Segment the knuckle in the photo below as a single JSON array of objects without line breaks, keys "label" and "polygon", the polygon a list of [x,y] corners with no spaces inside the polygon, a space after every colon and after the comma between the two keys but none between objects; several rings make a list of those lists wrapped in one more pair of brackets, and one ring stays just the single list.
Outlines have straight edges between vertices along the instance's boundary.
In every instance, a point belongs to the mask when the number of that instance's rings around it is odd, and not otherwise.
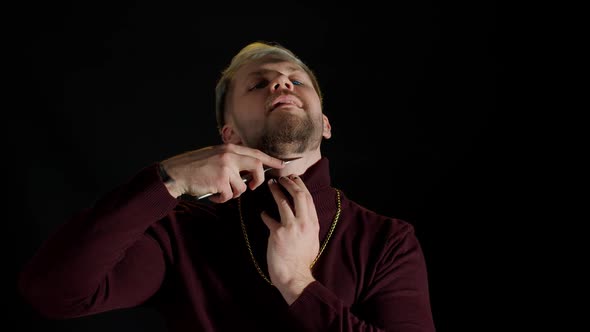
[{"label": "knuckle", "polygon": [[222,182],[223,181],[227,181],[229,178],[231,174],[231,169],[229,166],[224,164],[219,169],[219,174]]},{"label": "knuckle", "polygon": [[307,196],[305,192],[300,189],[296,189],[293,195],[296,199],[302,200],[307,199]]},{"label": "knuckle", "polygon": [[255,149],[254,152],[254,157],[255,155],[257,159],[262,159],[270,157],[265,153],[257,149]]},{"label": "knuckle", "polygon": [[256,157],[254,164],[255,162],[255,166],[257,169],[265,167],[264,166],[264,165],[261,159],[257,158]]},{"label": "knuckle", "polygon": [[219,177],[214,183],[214,185],[218,192],[224,192],[228,182],[226,179],[226,177]]},{"label": "knuckle", "polygon": [[220,196],[221,200],[225,202],[232,198],[233,198],[233,192],[226,190],[224,190],[220,192]]},{"label": "knuckle", "polygon": [[227,151],[225,151],[218,155],[219,161],[222,165],[227,165],[229,164],[232,157],[232,153]]},{"label": "knuckle", "polygon": [[258,177],[254,176],[250,183],[251,188],[255,188],[259,186],[263,183],[263,179],[262,179]]}]

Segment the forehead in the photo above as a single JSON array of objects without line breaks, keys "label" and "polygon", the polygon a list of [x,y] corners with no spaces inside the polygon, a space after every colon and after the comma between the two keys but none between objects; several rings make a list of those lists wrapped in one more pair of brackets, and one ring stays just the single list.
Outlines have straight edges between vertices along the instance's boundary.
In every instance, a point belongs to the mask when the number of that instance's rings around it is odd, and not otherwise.
[{"label": "forehead", "polygon": [[287,75],[294,73],[301,73],[307,75],[303,68],[297,64],[295,62],[280,58],[267,56],[250,62],[238,69],[235,75],[235,80],[241,80],[256,77],[263,76],[268,73],[277,72]]}]

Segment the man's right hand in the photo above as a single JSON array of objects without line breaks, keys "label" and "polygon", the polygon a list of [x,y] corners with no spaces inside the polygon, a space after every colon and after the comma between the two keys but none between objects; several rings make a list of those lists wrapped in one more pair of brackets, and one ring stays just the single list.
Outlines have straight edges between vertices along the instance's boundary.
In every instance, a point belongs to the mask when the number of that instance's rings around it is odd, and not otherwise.
[{"label": "man's right hand", "polygon": [[[240,145],[230,144],[223,144],[217,146],[207,147],[177,155],[162,161],[161,165],[173,180],[165,184],[171,195],[177,197],[186,194],[194,196],[199,196],[209,193],[217,193],[209,198],[212,202],[221,203],[241,195],[247,188],[254,189],[264,182],[264,165],[279,169],[284,167],[284,161],[265,154],[259,150]],[[251,173],[252,179],[246,184],[242,179],[243,172]]]}]

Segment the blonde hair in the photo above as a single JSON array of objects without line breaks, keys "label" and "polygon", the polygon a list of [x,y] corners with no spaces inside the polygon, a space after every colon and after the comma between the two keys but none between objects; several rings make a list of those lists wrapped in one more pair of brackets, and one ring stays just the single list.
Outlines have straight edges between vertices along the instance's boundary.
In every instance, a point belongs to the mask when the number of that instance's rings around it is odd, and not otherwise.
[{"label": "blonde hair", "polygon": [[243,65],[266,56],[271,56],[278,59],[292,62],[298,65],[308,74],[311,79],[313,86],[317,93],[321,102],[322,98],[322,94],[316,77],[312,70],[290,50],[277,43],[262,42],[258,41],[249,44],[240,50],[232,59],[228,67],[222,71],[222,75],[217,83],[215,90],[215,107],[217,124],[219,131],[225,124],[225,100],[230,84],[236,73]]}]

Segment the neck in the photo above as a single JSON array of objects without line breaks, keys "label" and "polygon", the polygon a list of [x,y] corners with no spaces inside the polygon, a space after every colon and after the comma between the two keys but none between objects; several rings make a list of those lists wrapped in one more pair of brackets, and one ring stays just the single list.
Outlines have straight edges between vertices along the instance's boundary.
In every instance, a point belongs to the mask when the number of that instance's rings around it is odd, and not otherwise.
[{"label": "neck", "polygon": [[319,150],[320,149],[299,154],[290,154],[277,157],[281,159],[300,158],[287,164],[284,168],[280,169],[276,169],[270,170],[268,175],[269,177],[278,178],[278,177],[292,175],[292,174],[299,175],[303,174],[309,167],[318,162],[321,158],[321,154]]}]

